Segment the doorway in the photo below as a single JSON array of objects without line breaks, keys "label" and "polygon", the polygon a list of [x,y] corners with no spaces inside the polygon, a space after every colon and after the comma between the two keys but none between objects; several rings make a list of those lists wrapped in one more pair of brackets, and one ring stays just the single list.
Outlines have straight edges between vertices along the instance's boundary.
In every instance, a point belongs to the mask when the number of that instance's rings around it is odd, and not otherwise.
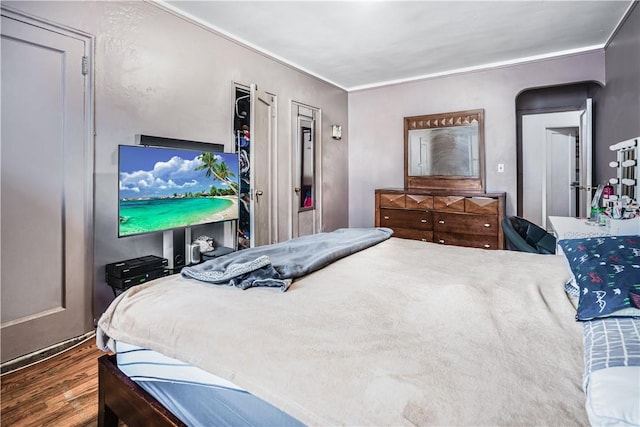
[{"label": "doorway", "polygon": [[277,118],[276,109],[276,96],[259,89],[256,84],[245,86],[234,84],[234,132],[236,149],[240,156],[240,208],[238,230],[238,250],[275,243],[277,231],[275,212],[276,189],[273,178],[275,169],[273,152],[275,147]]},{"label": "doorway", "polygon": [[91,110],[91,60],[93,41],[91,36],[3,9],[1,39],[2,72],[1,199],[1,263],[0,268],[2,325],[1,329],[2,363],[14,361],[77,337],[93,329],[91,302],[93,251],[92,227],[93,157]]},{"label": "doorway", "polygon": [[577,183],[580,181],[579,112],[571,112],[524,115],[522,125],[523,140],[522,144],[523,166],[523,208],[522,217],[544,228],[548,228],[548,216],[577,216],[579,212],[578,204],[581,199]]}]

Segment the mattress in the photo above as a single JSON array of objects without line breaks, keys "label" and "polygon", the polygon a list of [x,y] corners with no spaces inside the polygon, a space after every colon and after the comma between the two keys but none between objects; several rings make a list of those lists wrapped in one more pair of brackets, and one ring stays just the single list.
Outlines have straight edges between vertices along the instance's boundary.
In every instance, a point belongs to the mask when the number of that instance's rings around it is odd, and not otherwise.
[{"label": "mattress", "polygon": [[115,342],[117,365],[122,372],[137,383],[177,417],[190,426],[253,426],[257,425],[288,426],[303,426],[301,422],[229,381],[183,362],[163,355],[157,352],[123,342]]}]

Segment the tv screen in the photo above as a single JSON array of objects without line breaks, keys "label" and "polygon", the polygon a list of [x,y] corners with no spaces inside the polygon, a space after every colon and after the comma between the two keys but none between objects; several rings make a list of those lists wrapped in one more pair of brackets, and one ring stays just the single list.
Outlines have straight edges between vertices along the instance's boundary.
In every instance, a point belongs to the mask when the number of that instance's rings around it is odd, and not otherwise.
[{"label": "tv screen", "polygon": [[239,175],[238,171],[239,161],[237,153],[210,152],[168,148],[120,145],[118,151],[119,195],[119,222],[118,235],[121,237],[196,225],[237,219],[239,214],[238,201]]}]

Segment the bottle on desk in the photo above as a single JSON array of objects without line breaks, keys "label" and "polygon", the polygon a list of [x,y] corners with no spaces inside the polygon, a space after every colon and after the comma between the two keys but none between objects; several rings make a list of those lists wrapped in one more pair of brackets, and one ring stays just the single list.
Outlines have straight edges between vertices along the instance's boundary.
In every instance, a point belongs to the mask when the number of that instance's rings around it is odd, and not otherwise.
[{"label": "bottle on desk", "polygon": [[608,201],[608,199],[612,196],[614,192],[614,188],[613,187],[610,183],[606,183],[603,189],[603,193],[602,193],[604,201]]}]

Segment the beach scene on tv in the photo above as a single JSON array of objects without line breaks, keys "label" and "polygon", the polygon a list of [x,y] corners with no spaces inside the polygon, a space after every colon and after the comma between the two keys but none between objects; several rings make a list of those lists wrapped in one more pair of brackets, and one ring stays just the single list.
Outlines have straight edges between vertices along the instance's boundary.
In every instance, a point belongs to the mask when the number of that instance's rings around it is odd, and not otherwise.
[{"label": "beach scene on tv", "polygon": [[119,237],[214,222],[238,219],[238,191],[239,185],[238,158],[236,153],[206,152],[165,148],[123,145],[119,147]]}]

